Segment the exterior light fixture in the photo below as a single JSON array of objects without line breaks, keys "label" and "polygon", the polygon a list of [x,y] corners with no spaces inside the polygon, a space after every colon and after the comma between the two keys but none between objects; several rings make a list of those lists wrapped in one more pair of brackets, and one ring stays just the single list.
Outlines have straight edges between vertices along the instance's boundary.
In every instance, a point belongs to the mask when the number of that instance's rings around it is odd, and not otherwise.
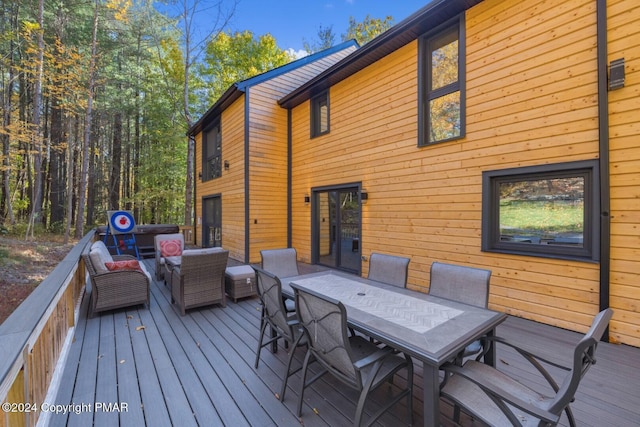
[{"label": "exterior light fixture", "polygon": [[305,194],[304,199],[305,206],[306,204],[307,206],[310,202],[310,198],[309,194]]},{"label": "exterior light fixture", "polygon": [[224,169],[228,171],[230,166],[229,167],[229,162],[230,161],[226,160],[224,162]]},{"label": "exterior light fixture", "polygon": [[609,90],[619,89],[624,87],[625,79],[625,62],[623,58],[611,61],[609,68]]},{"label": "exterior light fixture", "polygon": [[368,199],[368,193],[364,190],[362,190],[360,195],[361,201],[362,203],[366,203],[366,202]]}]

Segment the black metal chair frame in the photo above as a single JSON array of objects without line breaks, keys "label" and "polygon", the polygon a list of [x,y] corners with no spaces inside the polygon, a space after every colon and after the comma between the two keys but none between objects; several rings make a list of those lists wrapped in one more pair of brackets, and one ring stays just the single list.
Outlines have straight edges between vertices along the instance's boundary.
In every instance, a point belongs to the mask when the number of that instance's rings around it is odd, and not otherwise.
[{"label": "black metal chair frame", "polygon": [[[260,335],[255,362],[255,368],[258,368],[262,348],[272,344],[276,344],[279,339],[283,339],[287,343],[294,344],[289,351],[287,366],[283,380],[281,391],[278,397],[282,401],[285,395],[287,382],[289,377],[299,371],[303,367],[291,370],[295,348],[307,345],[302,329],[297,318],[286,310],[284,304],[282,296],[282,285],[278,277],[260,268],[254,266],[257,280],[257,292],[261,302],[262,310],[260,329]],[[271,337],[265,341],[267,325],[271,332]],[[271,348],[277,348],[277,344]]]},{"label": "black metal chair frame", "polygon": [[[301,417],[304,390],[328,372],[346,385],[360,392],[355,416],[354,425],[360,426],[363,421],[364,407],[370,392],[389,382],[398,371],[407,368],[407,386],[373,414],[365,425],[371,425],[386,411],[406,396],[410,425],[412,417],[413,363],[409,355],[400,356],[390,347],[380,348],[360,336],[349,336],[348,331],[346,310],[343,304],[326,296],[301,288],[292,282],[295,295],[298,318],[304,330],[308,346],[303,365],[302,383],[298,399],[297,415]],[[312,377],[307,379],[309,364],[316,361],[323,367]]]},{"label": "black metal chair frame", "polygon": [[[536,368],[545,379],[553,391],[553,395],[543,395],[494,368],[470,359],[462,366],[448,364],[444,366],[446,374],[445,379],[441,386],[441,395],[473,416],[490,425],[510,423],[515,426],[520,426],[529,421],[537,421],[536,425],[553,426],[558,424],[563,411],[566,413],[570,426],[575,427],[576,423],[570,406],[581,380],[590,367],[596,363],[595,353],[599,342],[613,314],[612,309],[605,309],[595,317],[589,330],[574,348],[572,366],[565,366],[547,359],[533,352],[499,337],[486,337],[495,344],[506,345],[514,349]],[[567,372],[560,385],[545,366],[558,368]]]}]

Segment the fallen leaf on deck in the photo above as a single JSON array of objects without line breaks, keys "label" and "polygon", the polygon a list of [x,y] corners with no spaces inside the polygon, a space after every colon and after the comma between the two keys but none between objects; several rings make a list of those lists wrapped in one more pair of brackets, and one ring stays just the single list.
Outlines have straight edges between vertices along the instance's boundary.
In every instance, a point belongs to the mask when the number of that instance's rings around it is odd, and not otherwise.
[{"label": "fallen leaf on deck", "polygon": [[145,328],[145,326],[143,325],[136,327],[136,331],[144,330]]}]

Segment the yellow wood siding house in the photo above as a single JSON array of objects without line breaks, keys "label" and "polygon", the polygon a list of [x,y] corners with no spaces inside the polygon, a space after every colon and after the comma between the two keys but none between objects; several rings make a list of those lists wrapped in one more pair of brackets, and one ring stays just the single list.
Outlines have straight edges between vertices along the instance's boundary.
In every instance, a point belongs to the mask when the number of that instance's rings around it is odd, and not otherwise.
[{"label": "yellow wood siding house", "polygon": [[288,132],[287,111],[278,106],[277,100],[348,55],[358,47],[354,41],[349,41],[232,85],[210,109],[193,126],[187,134],[195,140],[195,231],[196,245],[205,247],[223,246],[230,251],[230,257],[245,262],[259,261],[261,249],[283,247],[288,245],[287,230]]},{"label": "yellow wood siding house", "polygon": [[[428,292],[430,263],[439,261],[491,269],[490,305],[492,309],[577,331],[585,331],[596,313],[606,306],[614,309],[608,340],[640,347],[640,41],[640,7],[628,0],[435,0],[383,34],[279,98],[281,125],[289,117],[277,162],[259,149],[251,159],[260,170],[261,185],[250,185],[247,194],[239,183],[237,197],[245,197],[272,214],[251,209],[248,224],[257,233],[248,260],[259,261],[258,249],[277,246],[295,246],[300,260],[367,275],[369,254],[379,252],[410,257],[408,287]],[[530,208],[542,217],[542,224],[521,224],[510,214]],[[256,114],[249,129],[266,130],[275,125],[270,116]],[[271,191],[285,185],[288,196],[270,204]],[[271,221],[278,237],[260,228],[261,221]]]}]

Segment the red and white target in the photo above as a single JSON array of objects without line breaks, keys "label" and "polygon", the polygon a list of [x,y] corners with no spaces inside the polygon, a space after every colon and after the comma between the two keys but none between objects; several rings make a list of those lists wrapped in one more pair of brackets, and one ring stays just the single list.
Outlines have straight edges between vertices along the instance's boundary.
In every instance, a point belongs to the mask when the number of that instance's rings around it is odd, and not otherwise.
[{"label": "red and white target", "polygon": [[132,231],[135,226],[135,221],[131,213],[126,211],[110,211],[110,225],[113,231],[113,234],[122,233],[128,233]]}]

